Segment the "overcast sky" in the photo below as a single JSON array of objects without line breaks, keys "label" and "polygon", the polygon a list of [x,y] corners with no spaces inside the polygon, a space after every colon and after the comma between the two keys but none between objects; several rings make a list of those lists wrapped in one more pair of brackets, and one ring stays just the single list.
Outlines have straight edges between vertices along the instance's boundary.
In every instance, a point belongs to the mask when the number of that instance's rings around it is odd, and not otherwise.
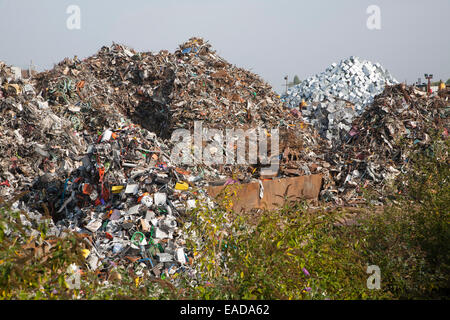
[{"label": "overcast sky", "polygon": [[[282,92],[283,76],[289,75],[290,79],[296,74],[302,79],[323,71],[332,63],[353,55],[382,64],[400,81],[414,82],[425,73],[433,73],[436,80],[450,78],[450,0],[230,0],[130,0],[126,1],[104,0],[0,0],[0,59],[9,64],[26,67],[32,59],[38,70],[48,69],[65,57],[85,57],[95,54],[101,46],[116,42],[128,45],[139,51],[175,50],[179,44],[194,36],[200,36],[209,41],[217,52],[232,64],[252,70],[270,83],[276,91]],[[365,24],[370,15],[365,12],[369,5],[378,5],[381,10],[381,30],[369,30]],[[65,24],[70,15],[65,12],[69,5],[78,5],[81,10],[81,29],[69,30]]]}]

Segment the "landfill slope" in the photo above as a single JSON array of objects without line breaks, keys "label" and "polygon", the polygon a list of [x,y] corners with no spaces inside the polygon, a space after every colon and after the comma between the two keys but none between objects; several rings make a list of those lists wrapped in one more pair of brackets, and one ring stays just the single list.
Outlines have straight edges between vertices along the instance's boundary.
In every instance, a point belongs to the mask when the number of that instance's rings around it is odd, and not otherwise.
[{"label": "landfill slope", "polygon": [[[181,272],[192,272],[193,255],[187,250],[181,229],[187,210],[195,206],[195,198],[207,200],[204,188],[213,179],[225,179],[235,173],[240,182],[258,179],[258,166],[206,166],[202,164],[177,166],[170,160],[170,133],[177,128],[192,129],[194,120],[204,121],[204,126],[221,128],[278,128],[284,157],[280,175],[299,175],[321,170],[308,165],[315,162],[318,137],[312,128],[299,121],[298,114],[287,112],[279,98],[267,83],[251,72],[235,67],[216,55],[209,45],[200,39],[194,38],[184,44],[175,52],[141,53],[117,44],[103,48],[95,55],[83,60],[66,58],[51,70],[38,74],[31,80],[15,78],[13,69],[1,62],[0,69],[0,94],[2,137],[0,144],[1,180],[0,193],[4,200],[11,201],[13,209],[19,209],[27,213],[28,218],[21,214],[22,221],[31,228],[30,235],[37,242],[41,241],[37,227],[38,222],[48,221],[47,237],[62,236],[67,230],[83,235],[86,247],[86,262],[89,269],[105,272],[118,265],[132,265],[138,275],[146,273],[154,277],[169,277]],[[303,162],[302,167],[289,171],[289,164],[292,159]]]},{"label": "landfill slope", "polygon": [[192,128],[194,120],[203,121],[212,127],[247,127],[254,126],[274,127],[285,126],[283,104],[269,85],[258,76],[249,71],[236,67],[217,55],[209,43],[199,38],[192,38],[173,53],[164,50],[157,53],[147,52],[137,52],[120,44],[114,44],[110,47],[104,47],[96,54],[81,61],[77,59],[65,59],[48,72],[37,75],[37,87],[44,92],[44,98],[59,104],[74,102],[65,90],[63,80],[72,79],[72,85],[78,85],[79,103],[88,103],[97,107],[107,105],[120,111],[135,122],[163,137],[167,138],[174,129],[183,127]]},{"label": "landfill slope", "polygon": [[[11,67],[0,62],[0,101],[3,138],[0,143],[1,179],[1,199],[10,201],[13,210],[21,209],[20,219],[29,232],[31,242],[42,245],[41,233],[38,229],[38,224],[44,222],[48,224],[46,239],[62,236],[68,231],[78,233],[84,240],[86,264],[92,270],[99,270],[104,273],[118,265],[132,265],[139,276],[147,266],[153,276],[168,276],[189,268],[189,258],[184,249],[184,241],[180,231],[178,222],[183,214],[190,193],[182,192],[184,185],[178,186],[180,178],[190,173],[182,171],[177,172],[170,165],[167,148],[155,135],[125,119],[116,111],[103,108],[102,116],[96,117],[96,110],[87,105],[53,105],[43,98],[27,80],[13,79]],[[89,114],[83,129],[71,117],[79,112]],[[6,230],[6,236],[10,236],[10,231]]]},{"label": "landfill slope", "polygon": [[69,120],[55,113],[49,106],[47,101],[37,94],[33,85],[26,81],[14,81],[11,77],[11,68],[0,62],[0,95],[1,129],[0,149],[1,177],[4,185],[0,190],[1,197],[6,198],[16,194],[32,186],[36,178],[47,173],[64,176],[76,168],[76,157],[85,152],[87,145],[85,140],[81,138],[83,132],[75,132]]},{"label": "landfill slope", "polygon": [[[319,145],[316,131],[299,119],[299,114],[286,111],[280,98],[267,83],[254,73],[235,66],[218,56],[209,43],[199,38],[191,38],[172,53],[164,50],[157,53],[147,52],[137,52],[123,45],[114,44],[110,47],[103,47],[94,55],[83,60],[73,59],[65,59],[48,72],[44,72],[35,77],[35,85],[56,112],[71,121],[77,131],[85,130],[90,133],[96,130],[101,132],[111,118],[122,117],[156,134],[159,138],[168,139],[173,131],[180,128],[188,129],[193,132],[194,121],[201,121],[204,128],[217,128],[223,130],[237,128],[245,130],[259,127],[268,129],[279,129],[281,146],[286,155],[292,151],[303,161],[302,167],[306,168],[309,164],[323,159],[316,147]],[[232,175],[235,170],[240,180],[246,180],[259,177],[259,164],[248,170],[258,169],[251,174],[244,167],[226,165],[218,169],[224,174]],[[311,172],[308,170],[300,170],[295,175]],[[317,157],[310,151],[317,150]]]},{"label": "landfill slope", "polygon": [[380,95],[376,96],[374,102],[366,108],[360,116],[354,119],[351,129],[339,140],[334,142],[326,158],[331,167],[330,173],[334,180],[336,189],[324,195],[323,199],[339,194],[344,201],[359,198],[360,191],[368,186],[372,186],[382,194],[384,189],[388,182],[394,180],[397,175],[408,170],[411,163],[411,153],[430,148],[432,134],[441,134],[447,139],[450,124],[448,102],[436,94],[429,96],[411,86],[400,84],[386,87]]}]

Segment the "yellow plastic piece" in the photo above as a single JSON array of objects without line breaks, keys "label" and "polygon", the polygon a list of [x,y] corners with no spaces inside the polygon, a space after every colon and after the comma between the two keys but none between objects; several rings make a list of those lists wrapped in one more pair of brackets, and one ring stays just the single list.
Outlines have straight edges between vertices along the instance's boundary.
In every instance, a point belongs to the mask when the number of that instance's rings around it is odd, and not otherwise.
[{"label": "yellow plastic piece", "polygon": [[85,259],[89,256],[90,252],[90,250],[86,249],[82,249],[82,254]]},{"label": "yellow plastic piece", "polygon": [[177,190],[184,191],[188,190],[189,186],[186,182],[177,182],[175,186],[176,191]]},{"label": "yellow plastic piece", "polygon": [[112,193],[120,193],[124,188],[124,186],[112,186]]}]

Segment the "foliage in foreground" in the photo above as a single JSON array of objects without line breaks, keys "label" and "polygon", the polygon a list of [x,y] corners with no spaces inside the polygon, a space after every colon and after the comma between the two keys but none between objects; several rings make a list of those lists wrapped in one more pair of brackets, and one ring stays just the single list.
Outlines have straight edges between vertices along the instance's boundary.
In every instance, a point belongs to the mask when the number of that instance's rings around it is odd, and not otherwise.
[{"label": "foliage in foreground", "polygon": [[[277,212],[263,212],[254,223],[249,223],[249,217],[232,215],[225,206],[215,211],[209,209],[199,210],[191,228],[203,236],[203,242],[192,242],[192,247],[196,248],[200,268],[204,277],[202,284],[193,289],[191,297],[206,299],[423,299],[449,298],[450,252],[450,217],[449,160],[448,153],[449,141],[434,137],[434,143],[428,148],[411,156],[412,170],[398,178],[388,195],[389,201],[379,213],[372,207],[362,208],[354,224],[344,225],[336,223],[347,213],[336,209],[332,211],[320,210],[313,212],[300,205],[284,208]],[[367,289],[367,280],[370,275],[366,273],[368,264],[379,266],[381,273],[381,290]],[[224,200],[230,202],[228,194]]]},{"label": "foliage in foreground", "polygon": [[[31,238],[25,233],[26,227],[21,222],[20,215],[3,204],[0,214],[0,298],[5,299],[204,299],[406,299],[449,298],[450,251],[449,210],[450,205],[448,143],[438,139],[430,148],[414,157],[414,170],[398,179],[389,196],[390,201],[376,214],[374,208],[361,208],[355,224],[347,225],[338,223],[348,213],[344,210],[311,210],[304,204],[289,205],[277,211],[266,211],[254,216],[235,214],[230,210],[231,198],[227,194],[222,205],[215,208],[201,207],[195,210],[185,227],[190,236],[189,246],[193,250],[199,277],[195,280],[184,278],[181,287],[176,288],[166,280],[151,280],[136,276],[132,265],[126,270],[111,266],[102,266],[108,275],[106,284],[100,274],[86,271],[81,276],[81,287],[77,290],[70,289],[66,283],[68,267],[73,264],[83,266],[82,250],[86,244],[78,237],[70,233],[64,238],[47,237],[45,220],[37,229],[42,233]],[[370,275],[366,273],[368,265],[377,265],[381,271],[381,289],[367,289],[367,280]]]}]

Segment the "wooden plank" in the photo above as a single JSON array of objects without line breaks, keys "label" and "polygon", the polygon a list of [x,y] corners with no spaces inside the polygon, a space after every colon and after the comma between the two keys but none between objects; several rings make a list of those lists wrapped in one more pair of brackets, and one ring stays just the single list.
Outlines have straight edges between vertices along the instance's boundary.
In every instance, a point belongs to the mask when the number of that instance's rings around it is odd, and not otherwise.
[{"label": "wooden plank", "polygon": [[[264,189],[262,198],[260,198],[260,186],[259,182],[254,182],[246,184],[234,184],[228,186],[228,190],[232,192],[236,191],[236,196],[231,197],[233,204],[233,209],[238,212],[242,210],[247,211],[254,208],[263,209],[274,209],[283,205],[287,202],[291,202],[308,199],[317,199],[321,188],[322,180],[322,174],[313,175],[269,180],[261,181]],[[222,192],[225,186],[212,186],[207,189],[209,195],[215,198]]]}]

